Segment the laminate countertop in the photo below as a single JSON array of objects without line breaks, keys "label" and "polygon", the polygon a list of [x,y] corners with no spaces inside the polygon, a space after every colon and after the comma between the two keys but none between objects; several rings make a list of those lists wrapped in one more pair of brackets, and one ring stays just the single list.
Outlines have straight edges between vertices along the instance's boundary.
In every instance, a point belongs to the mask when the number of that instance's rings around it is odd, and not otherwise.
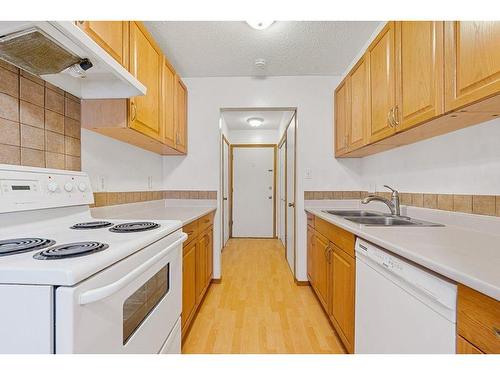
[{"label": "laminate countertop", "polygon": [[91,209],[91,213],[94,218],[105,219],[127,219],[148,220],[152,221],[157,220],[177,220],[181,221],[183,226],[191,222],[196,220],[205,215],[216,210],[216,200],[195,200],[167,199],[165,200],[160,200],[101,207]]},{"label": "laminate countertop", "polygon": [[[500,218],[456,213],[410,207],[405,207],[403,214],[415,218],[444,224],[444,227],[372,227],[360,225],[340,217],[323,212],[328,209],[355,209],[374,210],[374,205],[361,205],[359,201],[330,202],[313,201],[308,205],[307,200],[305,211],[346,230],[357,236],[459,283],[466,285],[497,300],[500,300]],[[377,211],[387,213],[387,206],[378,206]]]}]

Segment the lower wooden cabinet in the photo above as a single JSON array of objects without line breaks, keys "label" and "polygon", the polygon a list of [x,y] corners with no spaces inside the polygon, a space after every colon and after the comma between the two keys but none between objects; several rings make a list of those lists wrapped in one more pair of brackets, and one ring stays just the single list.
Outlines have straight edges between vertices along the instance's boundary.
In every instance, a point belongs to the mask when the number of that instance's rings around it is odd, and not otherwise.
[{"label": "lower wooden cabinet", "polygon": [[354,241],[354,235],[317,217],[313,220],[309,220],[308,231],[307,251],[308,277],[309,281],[338,335],[349,353],[354,353],[354,342],[355,274]]},{"label": "lower wooden cabinet", "polygon": [[181,320],[182,328],[182,338],[184,339],[187,332],[207,291],[213,277],[213,213],[210,213],[195,221],[185,225],[182,230],[188,234],[188,238],[184,244],[183,249],[183,285],[182,316]]}]

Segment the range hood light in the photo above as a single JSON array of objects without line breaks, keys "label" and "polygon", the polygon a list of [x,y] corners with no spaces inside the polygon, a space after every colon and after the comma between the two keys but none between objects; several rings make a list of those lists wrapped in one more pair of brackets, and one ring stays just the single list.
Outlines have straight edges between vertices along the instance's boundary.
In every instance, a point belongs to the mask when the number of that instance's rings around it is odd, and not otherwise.
[{"label": "range hood light", "polygon": [[86,71],[92,67],[93,66],[89,59],[82,59],[80,62],[73,65],[67,68],[64,72],[66,72],[72,76],[76,78],[86,78]]}]

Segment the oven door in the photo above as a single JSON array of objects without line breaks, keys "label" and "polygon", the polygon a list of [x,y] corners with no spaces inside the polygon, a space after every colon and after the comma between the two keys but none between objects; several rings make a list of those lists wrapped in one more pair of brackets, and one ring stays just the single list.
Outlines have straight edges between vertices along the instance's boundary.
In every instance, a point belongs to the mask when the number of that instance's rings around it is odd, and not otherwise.
[{"label": "oven door", "polygon": [[187,237],[183,232],[177,231],[130,256],[73,287],[60,287],[56,289],[56,353],[158,353],[175,325],[181,313],[182,305],[182,243]]}]

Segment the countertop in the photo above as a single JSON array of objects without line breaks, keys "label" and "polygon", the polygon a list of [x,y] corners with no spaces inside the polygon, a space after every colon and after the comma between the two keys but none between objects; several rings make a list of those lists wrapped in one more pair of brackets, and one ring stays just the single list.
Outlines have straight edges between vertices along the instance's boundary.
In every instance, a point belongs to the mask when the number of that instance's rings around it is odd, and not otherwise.
[{"label": "countertop", "polygon": [[110,206],[95,208],[91,209],[91,213],[94,218],[105,219],[127,219],[160,220],[180,220],[185,225],[207,214],[216,210],[216,200],[195,200],[167,199],[165,200],[160,200]]},{"label": "countertop", "polygon": [[[357,236],[459,283],[466,285],[497,300],[500,300],[500,219],[493,217],[480,217],[476,215],[452,213],[435,210],[407,207],[404,214],[419,219],[442,223],[445,227],[369,227],[354,223],[340,217],[325,213],[323,210],[335,208],[348,209],[363,209],[373,210],[372,206],[360,206],[359,201],[344,201],[343,203],[310,201],[315,203],[306,204],[306,211],[352,233]],[[386,207],[376,211],[387,212]]]}]

